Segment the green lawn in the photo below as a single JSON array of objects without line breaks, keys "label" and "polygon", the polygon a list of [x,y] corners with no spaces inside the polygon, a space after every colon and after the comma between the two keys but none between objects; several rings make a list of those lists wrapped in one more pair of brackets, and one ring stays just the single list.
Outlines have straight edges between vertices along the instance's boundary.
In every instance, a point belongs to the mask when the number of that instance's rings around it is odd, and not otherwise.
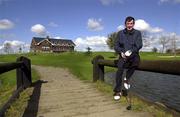
[{"label": "green lawn", "polygon": [[[88,80],[92,79],[92,66],[91,61],[93,57],[99,54],[100,54],[106,57],[106,59],[112,59],[113,56],[114,58],[114,53],[106,52],[102,52],[98,53],[95,53],[90,56],[87,55],[83,53],[70,53],[52,54],[37,54],[35,55],[31,53],[32,54],[25,54],[22,56],[25,56],[31,59],[32,64],[37,65],[51,66],[58,67],[64,67],[68,68],[71,72],[77,76],[82,79]],[[16,58],[22,55],[2,55],[0,57],[0,61],[7,62],[12,62],[16,61]]]}]

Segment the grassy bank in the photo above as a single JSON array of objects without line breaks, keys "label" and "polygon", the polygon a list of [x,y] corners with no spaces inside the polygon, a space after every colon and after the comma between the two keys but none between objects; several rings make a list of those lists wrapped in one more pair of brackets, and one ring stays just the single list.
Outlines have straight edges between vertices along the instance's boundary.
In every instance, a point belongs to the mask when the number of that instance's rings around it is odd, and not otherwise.
[{"label": "grassy bank", "polygon": [[[13,92],[16,88],[16,72],[17,71],[13,70],[11,71],[10,71],[0,75],[0,79],[1,83],[0,88],[0,108],[4,105],[11,96]],[[20,116],[25,108],[30,97],[30,95],[32,92],[32,88],[28,89],[27,89],[20,94],[20,98],[15,101],[7,112],[6,115],[6,117],[20,117]],[[39,79],[38,73],[33,69],[32,70],[32,80],[33,82]]]},{"label": "grassy bank", "polygon": [[[97,52],[90,55],[88,55],[84,53],[75,52],[73,53],[62,53],[58,54],[52,53],[35,53],[37,54],[32,53],[28,54],[24,54],[23,56],[26,56],[31,59],[32,64],[37,65],[50,66],[59,67],[63,67],[67,68],[75,75],[82,80],[92,81],[92,67],[91,60],[97,55],[101,55],[105,57],[105,59],[117,59],[117,56],[113,55],[115,54],[111,52]],[[172,116],[171,114],[167,114],[167,112],[160,110],[159,110],[154,106],[150,106],[138,99],[139,98],[134,97],[134,99],[135,101],[133,110],[138,111],[147,111],[152,113],[157,117],[162,117],[167,116],[165,117],[170,117]],[[178,57],[161,57],[164,56],[171,56],[167,54],[149,53],[141,53],[141,59],[146,60],[180,60],[180,58]],[[112,86],[110,86],[104,83],[98,82],[97,84],[96,82],[96,87],[100,90],[104,92],[107,92],[108,95],[112,95]],[[22,56],[18,54],[16,55],[0,55],[0,61],[8,62],[12,61],[11,62],[15,61],[17,57]],[[105,69],[106,73],[108,71],[113,71],[117,69],[115,68],[106,67]],[[7,81],[8,83],[13,82],[15,82],[10,79],[8,80]],[[125,104],[125,99],[124,99],[120,101]],[[10,91],[10,89],[7,89],[7,91]],[[6,81],[2,81],[5,82],[7,82]]]},{"label": "grassy bank", "polygon": [[[151,113],[154,117],[173,117],[173,114],[168,111],[168,112],[165,110],[156,105],[153,104],[140,99],[141,98],[136,97],[138,96],[133,95],[132,98],[132,103],[133,107],[132,110],[135,111],[140,111],[147,112]],[[95,85],[100,91],[104,92],[108,95],[112,95],[113,94],[112,90],[113,88],[112,86],[100,81],[98,81]],[[121,98],[120,102],[121,106],[122,104],[126,107],[127,106],[127,102],[125,98],[123,98],[125,97]]]}]

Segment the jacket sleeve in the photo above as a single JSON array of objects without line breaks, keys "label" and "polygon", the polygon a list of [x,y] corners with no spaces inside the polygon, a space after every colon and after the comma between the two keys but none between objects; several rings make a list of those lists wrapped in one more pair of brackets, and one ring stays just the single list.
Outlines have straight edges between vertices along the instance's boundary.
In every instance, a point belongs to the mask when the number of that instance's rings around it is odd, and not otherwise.
[{"label": "jacket sleeve", "polygon": [[135,42],[135,46],[133,51],[137,53],[138,53],[140,49],[141,49],[143,45],[142,40],[142,36],[140,31],[138,31],[137,37]]},{"label": "jacket sleeve", "polygon": [[120,43],[120,32],[118,32],[118,34],[116,38],[116,40],[114,44],[114,48],[116,52],[120,54],[122,51],[124,54],[124,45]]}]

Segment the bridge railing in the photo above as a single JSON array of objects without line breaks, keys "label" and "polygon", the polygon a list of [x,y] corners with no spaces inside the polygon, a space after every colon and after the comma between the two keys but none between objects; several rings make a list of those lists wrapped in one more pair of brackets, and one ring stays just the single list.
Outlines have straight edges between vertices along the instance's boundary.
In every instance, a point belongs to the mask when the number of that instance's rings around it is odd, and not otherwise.
[{"label": "bridge railing", "polygon": [[[176,61],[164,60],[165,61],[159,60],[145,60],[141,61],[139,66],[138,66],[137,70],[146,71],[161,73],[167,74],[180,75],[180,69],[179,69],[175,66],[180,66],[180,61]],[[104,67],[107,66],[112,67],[116,67],[117,69],[117,64],[118,60],[104,60],[104,57],[100,55],[99,55],[95,57],[94,57],[92,61],[93,67],[93,81],[96,82],[97,80],[101,80],[104,81]],[[128,67],[127,65],[126,68]]]},{"label": "bridge railing", "polygon": [[16,62],[8,63],[0,63],[0,74],[16,69],[16,89],[13,93],[11,97],[9,99],[2,107],[0,110],[0,117],[3,117],[5,112],[10,106],[15,99],[19,96],[20,92],[24,90],[26,88],[30,86],[32,82],[31,73],[31,63],[30,59],[29,59],[25,57],[21,56],[22,57],[17,58]]}]

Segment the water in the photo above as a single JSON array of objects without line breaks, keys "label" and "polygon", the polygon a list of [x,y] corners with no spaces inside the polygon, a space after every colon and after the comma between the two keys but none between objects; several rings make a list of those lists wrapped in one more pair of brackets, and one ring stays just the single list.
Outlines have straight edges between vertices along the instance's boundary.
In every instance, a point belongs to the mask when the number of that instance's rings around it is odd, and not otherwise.
[{"label": "water", "polygon": [[[149,72],[140,71],[136,71],[132,77],[131,84],[131,90],[136,93],[144,97],[149,100],[153,101],[154,102],[160,102],[167,106],[176,110],[180,112],[180,76],[174,75],[165,74]],[[105,73],[105,82],[106,82],[114,86],[115,84],[115,72]]]}]

